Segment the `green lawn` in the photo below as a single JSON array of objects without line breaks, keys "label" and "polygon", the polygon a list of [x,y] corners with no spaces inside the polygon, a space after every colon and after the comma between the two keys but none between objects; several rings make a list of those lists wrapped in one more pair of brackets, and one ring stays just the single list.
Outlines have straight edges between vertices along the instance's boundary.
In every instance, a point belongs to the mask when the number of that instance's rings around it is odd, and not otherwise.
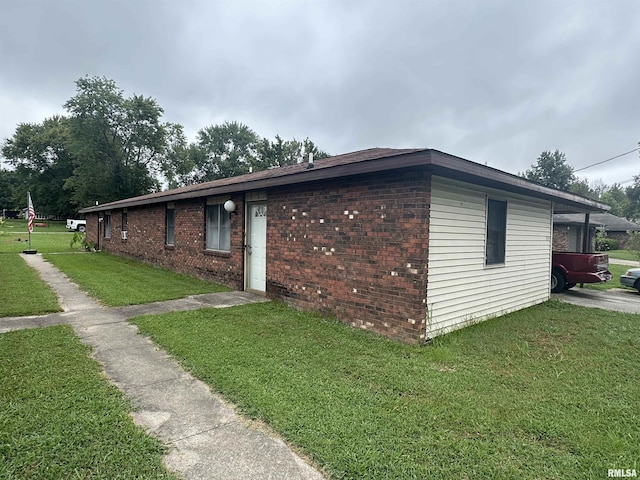
[{"label": "green lawn", "polygon": [[167,473],[162,464],[163,446],[134,424],[128,413],[132,407],[115,386],[106,381],[99,364],[89,358],[89,348],[81,344],[68,325],[0,334],[0,478],[5,479],[146,479],[165,479],[176,478]]},{"label": "green lawn", "polygon": [[602,252],[608,254],[610,258],[613,258],[621,260],[625,260],[629,261],[636,266],[639,266],[637,256],[632,252],[628,250],[610,250],[612,251]]},{"label": "green lawn", "polygon": [[228,288],[190,276],[178,274],[172,271],[155,267],[121,257],[102,252],[68,255],[45,254],[44,258],[62,271],[88,293],[108,306],[117,306],[146,303],[181,298],[190,295],[230,290]]},{"label": "green lawn", "polygon": [[0,317],[9,316],[34,315],[61,311],[56,295],[52,290],[39,276],[37,272],[27,265],[25,261],[18,255],[0,255]]},{"label": "green lawn", "polygon": [[[31,235],[31,247],[41,253],[52,252],[70,252],[82,250],[81,247],[71,247],[70,243],[73,237],[73,233],[66,230],[66,223],[60,221],[56,222],[50,221],[45,222],[49,227],[34,227],[34,231]],[[15,253],[20,253],[29,247],[28,238],[27,222],[24,220],[5,220],[0,227],[0,254]]]},{"label": "green lawn", "polygon": [[637,414],[640,403],[640,316],[587,309],[553,301],[451,333],[423,348],[404,345],[274,303],[142,317],[133,320],[141,330],[249,416],[262,419],[335,478],[542,479],[606,478],[608,468],[637,468],[640,457],[640,422]]},{"label": "green lawn", "polygon": [[[34,223],[34,233],[42,232],[40,233],[52,232],[56,233],[63,232],[69,232],[66,228],[66,221],[52,221],[36,220]],[[5,219],[3,223],[0,226],[0,232],[7,231],[11,232],[12,231],[19,233],[27,233],[27,221],[25,220]],[[44,224],[47,226],[40,226],[40,224]]]}]

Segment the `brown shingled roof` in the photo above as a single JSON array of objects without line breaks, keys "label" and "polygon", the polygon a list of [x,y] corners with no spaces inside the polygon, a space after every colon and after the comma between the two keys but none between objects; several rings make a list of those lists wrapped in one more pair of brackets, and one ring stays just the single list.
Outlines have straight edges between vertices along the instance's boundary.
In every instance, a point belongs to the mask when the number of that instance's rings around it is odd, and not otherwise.
[{"label": "brown shingled roof", "polygon": [[[618,217],[609,213],[595,213],[590,215],[590,225],[595,226],[605,226],[608,231],[618,231],[622,232],[631,231],[640,231],[640,225],[624,218]],[[577,214],[566,214],[562,215],[554,215],[554,224],[569,224],[584,225],[584,216]]]},{"label": "brown shingled roof", "polygon": [[[125,199],[82,209],[80,213],[145,204],[156,203],[163,201],[170,201],[207,195],[211,195],[233,191],[244,191],[258,189],[263,187],[252,188],[255,184],[260,185],[269,180],[275,180],[280,178],[297,176],[309,173],[308,162],[302,163],[211,181]],[[406,149],[373,148],[315,160],[312,171],[316,172],[335,167],[349,165],[376,159],[381,159],[404,154],[425,151],[425,149]],[[286,183],[297,183],[295,182],[282,182]]]},{"label": "brown shingled roof", "polygon": [[434,174],[494,188],[532,196],[554,202],[555,213],[565,213],[609,210],[608,206],[590,199],[537,184],[511,174],[432,149],[407,149],[373,148],[316,160],[310,169],[307,162],[203,183],[135,197],[81,209],[79,213],[86,213],[209,196],[252,191],[285,185],[289,185],[384,171],[390,171],[402,168],[426,168]]}]

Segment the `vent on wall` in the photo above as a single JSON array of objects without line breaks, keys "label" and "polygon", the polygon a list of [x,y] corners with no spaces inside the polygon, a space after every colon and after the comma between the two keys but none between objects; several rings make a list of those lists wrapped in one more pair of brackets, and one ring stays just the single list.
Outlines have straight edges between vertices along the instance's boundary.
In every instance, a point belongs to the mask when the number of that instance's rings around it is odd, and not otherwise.
[{"label": "vent on wall", "polygon": [[127,231],[122,231],[121,234],[121,239],[123,240],[127,240]]}]

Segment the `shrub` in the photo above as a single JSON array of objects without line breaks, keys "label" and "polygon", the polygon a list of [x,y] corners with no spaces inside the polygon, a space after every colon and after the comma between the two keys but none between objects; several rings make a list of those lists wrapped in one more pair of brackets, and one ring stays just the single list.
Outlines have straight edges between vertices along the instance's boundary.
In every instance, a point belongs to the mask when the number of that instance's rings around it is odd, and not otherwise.
[{"label": "shrub", "polygon": [[626,245],[627,249],[633,253],[640,262],[640,231],[629,231],[627,232],[629,239]]},{"label": "shrub", "polygon": [[598,238],[595,242],[596,251],[602,251],[617,250],[619,247],[619,241],[614,239],[606,238]]}]

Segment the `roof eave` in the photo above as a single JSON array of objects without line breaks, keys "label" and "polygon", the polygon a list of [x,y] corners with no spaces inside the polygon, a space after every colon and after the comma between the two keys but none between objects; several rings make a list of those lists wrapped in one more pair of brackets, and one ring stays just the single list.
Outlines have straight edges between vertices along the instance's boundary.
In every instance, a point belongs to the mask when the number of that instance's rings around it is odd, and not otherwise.
[{"label": "roof eave", "polygon": [[435,150],[425,149],[411,152],[326,167],[320,165],[316,168],[300,168],[286,175],[263,178],[255,174],[249,174],[237,177],[238,181],[230,183],[209,182],[199,189],[191,189],[187,191],[169,191],[132,198],[81,209],[79,213],[88,213],[190,199],[210,196],[252,191],[290,185],[413,167],[425,167],[434,174],[511,192],[532,196],[553,202],[557,212],[568,212],[581,213],[597,211],[607,211],[611,208],[605,204],[574,194],[550,188],[511,174],[458,157]]}]

